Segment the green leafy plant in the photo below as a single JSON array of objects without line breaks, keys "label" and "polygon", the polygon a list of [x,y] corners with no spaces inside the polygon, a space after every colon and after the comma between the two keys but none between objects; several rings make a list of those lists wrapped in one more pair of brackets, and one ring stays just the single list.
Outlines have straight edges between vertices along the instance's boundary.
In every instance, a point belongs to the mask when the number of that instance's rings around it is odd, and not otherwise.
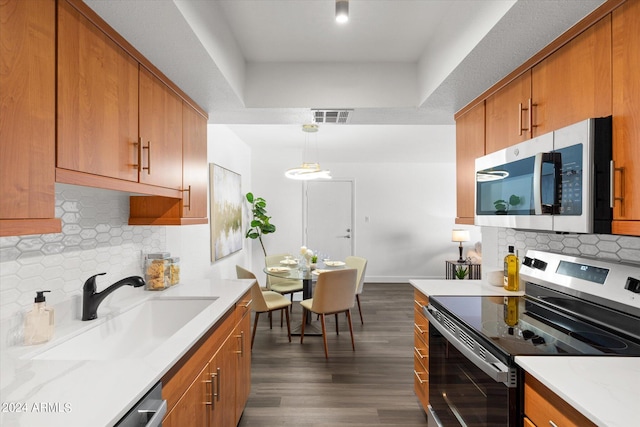
[{"label": "green leafy plant", "polygon": [[273,233],[276,231],[276,226],[270,223],[270,218],[267,214],[266,207],[266,201],[262,198],[258,197],[254,197],[253,193],[249,192],[246,195],[246,199],[251,205],[252,219],[250,228],[247,230],[245,238],[258,239],[262,248],[265,258],[267,255],[266,250],[263,243],[262,238],[263,235]]},{"label": "green leafy plant", "polygon": [[466,267],[460,266],[456,266],[455,271],[455,275],[457,279],[463,279],[467,276],[468,272],[468,268]]},{"label": "green leafy plant", "polygon": [[318,256],[314,254],[311,258],[311,262],[313,263],[317,263]]},{"label": "green leafy plant", "polygon": [[511,195],[508,201],[502,199],[494,201],[494,205],[497,213],[507,213],[510,206],[517,206],[522,202],[521,197],[515,195]]}]

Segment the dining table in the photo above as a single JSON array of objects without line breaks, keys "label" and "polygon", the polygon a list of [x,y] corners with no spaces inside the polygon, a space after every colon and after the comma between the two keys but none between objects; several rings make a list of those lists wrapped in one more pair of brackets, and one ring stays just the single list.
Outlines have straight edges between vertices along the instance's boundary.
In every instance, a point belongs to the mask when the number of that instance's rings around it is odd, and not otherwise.
[{"label": "dining table", "polygon": [[[309,299],[313,297],[313,285],[317,280],[318,276],[324,272],[339,269],[345,268],[346,264],[342,261],[325,260],[317,264],[316,268],[310,268],[309,265],[302,265],[297,259],[283,259],[277,264],[264,266],[263,272],[269,276],[294,280],[301,280],[303,285],[303,300]],[[322,336],[322,332],[320,328],[312,322],[311,312],[307,311],[305,318],[303,319],[305,323],[305,335],[312,335]],[[292,335],[301,335],[302,321],[301,319],[300,323],[292,327],[291,332]]]}]

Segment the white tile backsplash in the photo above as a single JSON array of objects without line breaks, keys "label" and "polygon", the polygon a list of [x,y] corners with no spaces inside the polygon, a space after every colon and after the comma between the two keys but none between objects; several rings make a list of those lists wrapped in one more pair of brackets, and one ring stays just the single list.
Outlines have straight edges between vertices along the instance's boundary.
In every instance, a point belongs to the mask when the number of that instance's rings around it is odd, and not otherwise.
[{"label": "white tile backsplash", "polygon": [[540,232],[526,231],[504,228],[499,228],[498,233],[498,260],[502,259],[507,254],[509,245],[513,245],[519,252],[521,257],[530,249],[555,252],[571,255],[604,258],[610,260],[640,264],[640,237],[609,235],[579,234],[556,234]]},{"label": "white tile backsplash", "polygon": [[71,300],[76,295],[80,295],[85,280],[93,274],[107,272],[99,281],[99,289],[126,276],[142,274],[142,253],[166,251],[166,229],[161,226],[128,226],[129,194],[113,191],[61,184],[56,184],[56,216],[62,219],[62,233],[37,235],[4,237],[0,238],[0,319],[6,319],[31,307],[36,290],[48,289],[52,291],[47,297],[47,303],[52,305]]}]

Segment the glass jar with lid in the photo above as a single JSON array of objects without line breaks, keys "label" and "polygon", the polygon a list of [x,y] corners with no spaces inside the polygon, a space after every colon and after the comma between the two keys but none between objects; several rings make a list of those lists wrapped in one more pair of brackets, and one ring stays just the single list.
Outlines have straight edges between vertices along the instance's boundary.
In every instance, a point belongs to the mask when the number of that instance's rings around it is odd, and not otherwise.
[{"label": "glass jar with lid", "polygon": [[145,262],[145,274],[146,290],[162,290],[168,288],[170,285],[169,276],[171,260],[170,259],[170,253],[166,252],[162,252],[158,253],[151,253],[147,254]]},{"label": "glass jar with lid", "polygon": [[169,274],[169,282],[171,286],[173,286],[180,283],[180,257],[170,257]]}]

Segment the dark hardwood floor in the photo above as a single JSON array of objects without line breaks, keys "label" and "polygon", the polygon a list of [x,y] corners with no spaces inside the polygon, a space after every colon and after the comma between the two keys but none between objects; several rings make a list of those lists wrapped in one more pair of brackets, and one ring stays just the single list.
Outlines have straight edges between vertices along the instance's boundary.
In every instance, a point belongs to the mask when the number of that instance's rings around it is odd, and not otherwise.
[{"label": "dark hardwood floor", "polygon": [[[356,351],[352,351],[346,316],[339,317],[340,335],[336,335],[333,315],[327,317],[329,359],[325,360],[321,336],[306,336],[301,346],[299,336],[294,336],[290,344],[287,339],[286,327],[280,328],[279,313],[274,314],[274,328],[269,330],[268,315],[261,316],[252,353],[251,393],[239,426],[312,426],[316,427],[365,426],[427,426],[426,417],[413,391],[413,287],[408,284],[387,284],[373,283],[365,285],[361,299],[365,325],[360,324],[357,306],[352,309]],[[294,302],[292,325],[301,320],[301,308],[298,302]]]}]

